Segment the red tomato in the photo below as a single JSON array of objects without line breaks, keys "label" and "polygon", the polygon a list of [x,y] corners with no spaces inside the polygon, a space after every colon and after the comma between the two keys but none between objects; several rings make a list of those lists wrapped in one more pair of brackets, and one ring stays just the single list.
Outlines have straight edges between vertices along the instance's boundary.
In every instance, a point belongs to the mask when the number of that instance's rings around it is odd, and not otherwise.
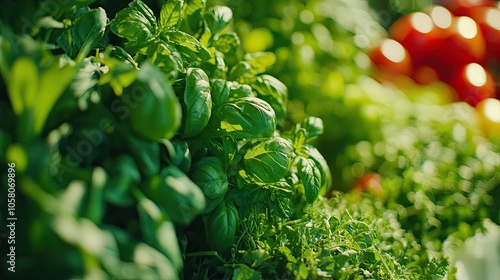
[{"label": "red tomato", "polygon": [[476,21],[479,26],[484,38],[486,45],[486,54],[488,58],[500,60],[500,8],[484,7],[476,7],[472,9],[471,8],[470,17]]},{"label": "red tomato", "polygon": [[415,12],[403,16],[394,23],[389,30],[389,37],[401,43],[408,51],[411,57],[413,64],[417,68],[426,64],[426,57],[435,51],[442,41],[442,35],[440,31],[433,23],[430,16],[421,12]]},{"label": "red tomato", "polygon": [[496,137],[500,138],[500,100],[492,98],[488,98],[479,102],[476,108],[481,126],[486,135],[490,137]]},{"label": "red tomato", "polygon": [[487,98],[493,98],[495,95],[495,85],[490,73],[477,63],[471,63],[459,69],[453,79],[451,83],[461,101],[464,101],[475,107],[479,102]]},{"label": "red tomato", "polygon": [[491,0],[438,0],[437,3],[444,6],[450,10],[455,16],[470,16],[470,14],[471,8],[480,6],[483,7],[487,6],[491,7],[495,7],[497,4],[495,1]]},{"label": "red tomato", "polygon": [[437,35],[439,35],[439,44],[435,49],[435,51],[428,53],[424,60],[426,64],[415,70],[413,79],[421,84],[429,84],[444,76],[443,72],[447,72],[448,69],[444,67],[444,63],[441,59],[441,55],[440,48],[442,48],[446,38],[447,38],[451,35],[452,31],[451,27],[454,16],[449,10],[442,6],[438,5],[433,5],[428,7],[424,10],[427,15],[429,15],[433,23],[438,31]]},{"label": "red tomato", "polygon": [[456,69],[468,64],[473,63],[485,64],[485,53],[486,45],[480,29],[476,22],[469,17],[456,17],[453,18],[446,37],[433,57],[434,59],[430,64],[435,68],[443,81],[450,82]]},{"label": "red tomato", "polygon": [[402,75],[411,76],[412,66],[410,57],[406,49],[397,41],[390,39],[384,39],[376,46],[369,51],[369,56],[376,68],[375,77],[380,81],[392,81],[395,76]]},{"label": "red tomato", "polygon": [[355,184],[353,189],[359,191],[364,191],[368,192],[373,195],[377,195],[378,196],[382,194],[382,190],[381,179],[379,175],[375,173],[368,173],[364,175],[363,175]]}]

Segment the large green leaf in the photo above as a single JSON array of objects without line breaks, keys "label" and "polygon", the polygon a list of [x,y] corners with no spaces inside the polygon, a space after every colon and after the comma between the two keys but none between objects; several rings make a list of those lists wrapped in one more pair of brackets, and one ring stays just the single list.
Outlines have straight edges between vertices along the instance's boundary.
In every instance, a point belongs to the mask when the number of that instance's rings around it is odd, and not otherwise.
[{"label": "large green leaf", "polygon": [[163,41],[159,40],[152,44],[147,47],[146,52],[147,57],[150,62],[158,67],[161,71],[167,75],[167,79],[172,82],[177,78],[179,72],[184,72],[183,60],[182,55],[178,52],[176,48],[168,44]]},{"label": "large green leaf", "polygon": [[275,114],[271,106],[266,102],[261,99],[254,97],[247,97],[231,102],[225,103],[215,108],[210,119],[207,133],[216,136],[228,135],[238,139],[250,139],[262,137],[271,137],[274,133],[276,126]]},{"label": "large green leaf", "polygon": [[74,24],[67,30],[61,34],[57,41],[58,43],[69,56],[79,61],[88,55],[91,50],[96,47],[99,42],[103,37],[105,32],[107,21],[107,17],[105,11],[101,8],[98,8],[90,10],[75,20]]},{"label": "large green leaf", "polygon": [[45,124],[48,115],[56,102],[70,83],[76,71],[76,67],[71,65],[60,66],[58,62],[54,57],[47,56],[44,67],[38,65],[30,58],[23,56],[19,56],[13,63],[8,75],[9,79],[7,81],[8,92],[14,112],[19,115],[18,132],[19,141],[30,141],[33,136],[39,134],[42,130]]},{"label": "large green leaf", "polygon": [[162,212],[158,206],[154,202],[147,198],[141,193],[137,191],[136,195],[138,199],[137,209],[141,226],[141,230],[145,242],[167,256],[169,260],[173,263],[177,270],[181,270],[183,265],[182,259],[178,242],[177,241],[174,225],[166,213]]},{"label": "large green leaf", "polygon": [[211,115],[212,109],[212,100],[210,92],[211,90],[208,77],[202,69],[196,68],[190,68],[187,70],[186,81],[186,86],[183,99],[185,105],[183,129],[182,129],[184,137],[193,137],[200,133],[207,125]]},{"label": "large green leaf", "polygon": [[14,111],[19,116],[23,111],[32,109],[36,103],[39,85],[38,68],[34,61],[27,57],[19,57],[13,64],[10,70],[9,78],[7,81],[9,97]]},{"label": "large green leaf", "polygon": [[206,203],[205,197],[200,188],[187,177],[187,175],[174,166],[170,166],[163,169],[159,174],[149,177],[144,186],[144,191],[147,196],[159,206],[165,210],[174,222],[184,225],[190,224],[192,220],[205,209]]},{"label": "large green leaf", "polygon": [[195,164],[189,174],[190,178],[198,185],[205,195],[207,202],[207,207],[204,213],[207,213],[211,211],[221,202],[229,188],[228,181],[228,177],[226,174],[226,169],[221,158],[210,156],[201,159]]},{"label": "large green leaf", "polygon": [[124,104],[130,106],[130,124],[133,131],[144,138],[157,141],[171,138],[177,131],[180,126],[182,116],[180,103],[176,96],[170,83],[165,78],[164,74],[155,66],[149,63],[145,63],[137,73],[137,80],[125,89],[122,98]]},{"label": "large green leaf", "polygon": [[181,13],[184,2],[184,0],[167,0],[165,4],[162,7],[160,13],[159,27],[163,30],[166,29],[178,29],[180,26],[182,18],[181,17]]},{"label": "large green leaf", "polygon": [[249,182],[262,183],[274,183],[284,178],[289,171],[293,150],[292,144],[286,139],[279,137],[275,137],[264,141],[258,140],[252,141],[241,148],[245,153],[243,157],[242,168],[239,173],[243,178]]},{"label": "large green leaf", "polygon": [[236,206],[230,201],[223,200],[214,211],[203,217],[207,242],[210,248],[219,252],[224,252],[228,250],[234,242],[234,240],[239,221],[239,215]]},{"label": "large green leaf", "polygon": [[[170,259],[169,259],[162,253],[150,246],[142,242],[138,242],[135,247],[133,253],[133,262],[137,264],[142,268],[147,267],[155,267],[158,274],[158,279],[168,279],[177,280],[179,279],[178,272],[175,268],[175,266]],[[128,277],[130,275],[124,275],[124,277]],[[142,275],[139,277],[143,278],[144,276]]]},{"label": "large green leaf", "polygon": [[40,73],[40,81],[38,93],[38,98],[36,106],[35,121],[35,131],[37,134],[41,132],[48,116],[54,106],[54,105],[70,84],[78,68],[69,64],[61,66],[56,59],[51,66]]}]

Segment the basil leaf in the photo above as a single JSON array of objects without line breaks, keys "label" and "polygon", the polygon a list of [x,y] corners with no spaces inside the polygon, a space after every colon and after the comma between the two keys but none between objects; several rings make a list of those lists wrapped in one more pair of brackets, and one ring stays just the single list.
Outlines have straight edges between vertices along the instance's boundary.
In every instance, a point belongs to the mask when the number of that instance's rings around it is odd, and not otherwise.
[{"label": "basil leaf", "polygon": [[214,210],[214,211],[203,217],[207,242],[210,248],[219,252],[224,252],[228,250],[233,243],[238,225],[239,221],[239,215],[236,206],[230,201],[223,200]]},{"label": "basil leaf", "polygon": [[107,17],[105,11],[101,8],[99,8],[90,10],[75,20],[74,24],[69,29],[62,33],[60,37],[58,37],[57,42],[69,56],[73,58],[78,62],[88,55],[91,50],[97,46],[99,42],[103,37],[105,32],[107,21]]},{"label": "basil leaf", "polygon": [[270,52],[257,52],[255,53],[249,53],[245,55],[244,60],[248,62],[252,67],[256,69],[258,73],[263,73],[270,69],[275,63],[276,61],[276,56],[274,53]]},{"label": "basil leaf", "polygon": [[137,190],[136,195],[138,199],[137,209],[138,211],[142,234],[146,243],[162,253],[170,259],[178,271],[182,269],[183,263],[178,242],[177,241],[174,225],[166,213],[162,212],[158,206],[154,202],[147,198]]},{"label": "basil leaf", "polygon": [[253,89],[257,92],[257,97],[261,98],[270,104],[275,112],[276,116],[278,122],[284,122],[286,114],[286,102],[288,98],[288,91],[286,86],[280,81],[274,77],[266,74],[258,76],[256,80],[251,84]]},{"label": "basil leaf", "polygon": [[229,188],[228,182],[228,178],[226,174],[226,169],[222,160],[217,157],[209,156],[211,157],[205,157],[199,160],[193,167],[190,173],[190,177],[200,188],[203,192],[207,201],[207,207],[205,210],[205,214],[211,211],[221,202]]},{"label": "basil leaf", "polygon": [[169,29],[178,29],[182,20],[181,15],[182,7],[185,1],[181,0],[167,0],[162,7],[160,12],[160,16],[159,25],[162,30]]},{"label": "basil leaf", "polygon": [[228,96],[228,101],[232,101],[240,99],[246,97],[254,97],[254,95],[250,86],[246,84],[241,84],[237,82],[230,81],[228,84],[230,88],[229,97]]},{"label": "basil leaf", "polygon": [[144,186],[144,191],[147,197],[164,209],[174,222],[183,225],[189,224],[198,214],[202,213],[206,206],[205,196],[198,186],[194,183],[180,170],[176,167],[170,166],[163,169],[159,174],[149,177]]},{"label": "basil leaf", "polygon": [[124,38],[132,43],[130,46],[126,46],[127,50],[133,54],[153,40],[154,36],[158,29],[155,16],[149,7],[140,0],[135,0],[129,4],[129,7],[118,12],[110,24],[111,31],[120,37]]},{"label": "basil leaf", "polygon": [[88,202],[87,215],[88,219],[96,224],[101,224],[105,211],[104,188],[108,179],[108,175],[106,171],[101,167],[96,166],[92,171],[92,179]]},{"label": "basil leaf", "polygon": [[230,8],[223,6],[214,6],[209,8],[209,9],[205,14],[205,23],[210,31],[211,35],[213,36],[227,26],[233,17],[232,11]]},{"label": "basil leaf", "polygon": [[239,63],[232,67],[230,72],[229,75],[229,80],[237,81],[237,82],[245,84],[251,84],[256,80],[255,76],[259,74],[257,70],[249,63],[245,61],[240,61]]},{"label": "basil leaf", "polygon": [[237,266],[233,272],[232,280],[261,280],[263,279],[261,275],[256,271],[244,264],[237,264]]},{"label": "basil leaf", "polygon": [[189,68],[187,72],[186,81],[186,87],[184,93],[184,100],[185,108],[184,112],[183,135],[185,137],[192,137],[200,133],[207,125],[211,115],[212,109],[212,101],[210,91],[210,86],[208,77],[202,69],[196,68]]},{"label": "basil leaf", "polygon": [[105,194],[106,200],[115,205],[124,207],[132,205],[135,202],[131,192],[133,184],[140,182],[140,174],[136,164],[131,156],[127,155],[122,155],[114,161],[105,190]]},{"label": "basil leaf", "polygon": [[174,165],[178,167],[183,171],[187,173],[191,167],[191,153],[189,149],[189,145],[187,141],[182,139],[179,137],[174,137],[170,142],[173,147],[173,155],[171,155],[170,162]]},{"label": "basil leaf", "polygon": [[208,60],[211,58],[211,54],[206,47],[195,38],[187,33],[180,31],[169,31],[162,33],[161,37],[167,42],[172,45],[183,55],[187,62],[192,62],[200,60]]},{"label": "basil leaf", "polygon": [[264,137],[271,137],[274,133],[276,126],[275,114],[272,108],[267,102],[255,97],[246,97],[230,103],[225,103],[214,109],[212,116],[207,127],[207,133],[213,136],[219,136],[228,135],[238,139],[250,139]]},{"label": "basil leaf", "polygon": [[149,61],[158,67],[161,71],[167,75],[167,79],[172,82],[177,78],[179,70],[180,72],[184,72],[183,60],[182,55],[172,46],[162,41],[157,41],[147,47],[146,53]]},{"label": "basil leaf", "polygon": [[292,144],[286,139],[280,137],[276,137],[263,141],[251,141],[242,147],[242,151],[245,151],[242,163],[242,168],[239,173],[246,181],[258,183],[274,183],[284,178],[289,171],[293,150]]},{"label": "basil leaf", "polygon": [[169,139],[176,133],[180,125],[182,115],[180,103],[175,94],[172,87],[165,78],[163,73],[155,66],[149,63],[145,63],[137,73],[137,80],[125,89],[122,98],[124,104],[130,104],[130,124],[133,131],[144,138],[156,141],[163,139]]},{"label": "basil leaf", "polygon": [[308,203],[313,203],[317,197],[319,193],[321,186],[322,179],[320,167],[314,160],[310,159],[301,156],[297,156],[297,175],[300,179],[304,187],[306,199]]},{"label": "basil leaf", "polygon": [[[143,269],[146,268],[153,267],[156,275],[152,278],[161,279],[168,279],[177,280],[179,279],[178,272],[175,267],[171,260],[169,259],[162,253],[150,246],[142,242],[139,242],[135,245],[133,253],[134,257],[133,262],[137,264],[140,269],[142,269],[141,274],[139,278],[147,278],[143,271],[150,271]],[[123,275],[126,280],[131,275],[127,274]],[[148,256],[146,257],[140,257],[142,256]]]},{"label": "basil leaf", "polygon": [[151,176],[157,174],[160,170],[160,166],[159,145],[154,141],[145,139],[134,135],[129,134],[124,136],[127,144],[134,159],[142,174],[146,177]]},{"label": "basil leaf", "polygon": [[223,54],[226,61],[228,65],[233,65],[237,62],[241,44],[240,40],[237,34],[233,32],[228,32],[217,37],[213,43],[212,46],[217,50]]},{"label": "basil leaf", "polygon": [[206,5],[206,0],[189,0],[184,3],[183,9],[183,19],[184,19],[181,23],[181,29],[186,32],[192,34],[200,30],[202,23]]},{"label": "basil leaf", "polygon": [[222,79],[214,79],[211,81],[212,89],[211,94],[214,107],[220,105],[224,103],[228,100],[230,90],[228,82]]},{"label": "basil leaf", "polygon": [[322,135],[324,131],[324,128],[322,119],[315,117],[309,117],[305,119],[299,124],[297,124],[296,129],[297,130],[301,128],[305,129],[307,136],[306,136],[308,140],[312,139],[313,138]]},{"label": "basil leaf", "polygon": [[331,172],[329,167],[326,161],[322,155],[318,150],[318,149],[311,145],[305,145],[304,147],[304,151],[307,156],[310,160],[314,161],[317,167],[319,167],[319,170],[321,174],[321,179],[320,192],[321,194],[325,194],[329,189],[331,185],[332,181]]},{"label": "basil leaf", "polygon": [[17,131],[20,142],[29,142],[33,136],[41,133],[49,114],[57,101],[71,82],[77,68],[68,64],[61,67],[54,57],[47,57],[42,69],[30,58],[25,56],[21,56],[13,62],[12,67],[9,72],[9,79],[7,80],[8,94],[15,114],[19,116],[18,129]]}]

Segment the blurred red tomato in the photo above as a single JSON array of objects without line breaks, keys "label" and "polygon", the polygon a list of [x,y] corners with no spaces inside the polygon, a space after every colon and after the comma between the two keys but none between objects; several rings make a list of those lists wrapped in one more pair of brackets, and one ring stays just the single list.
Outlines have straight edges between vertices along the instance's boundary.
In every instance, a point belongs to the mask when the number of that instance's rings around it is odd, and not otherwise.
[{"label": "blurred red tomato", "polygon": [[470,63],[477,63],[485,66],[485,55],[486,45],[480,29],[477,23],[469,17],[454,17],[449,28],[449,31],[439,47],[436,53],[432,56],[433,60],[430,64],[435,68],[442,80],[446,82],[450,82],[456,69],[464,66]]},{"label": "blurred red tomato", "polygon": [[484,38],[486,45],[486,54],[488,58],[500,60],[500,8],[484,7],[476,7],[472,9],[471,8],[470,17],[476,21],[479,26]]},{"label": "blurred red tomato", "polygon": [[417,68],[426,64],[426,57],[430,54],[436,51],[437,47],[442,43],[442,35],[438,28],[434,25],[430,16],[421,12],[415,12],[403,16],[394,23],[389,30],[389,37],[401,43],[406,48],[410,55],[414,66]]},{"label": "blurred red tomato", "polygon": [[382,193],[381,177],[376,173],[368,173],[364,175],[355,183],[353,190],[358,191],[365,191],[373,195],[380,196]]},{"label": "blurred red tomato", "polygon": [[479,102],[476,108],[481,126],[487,136],[492,137],[496,137],[500,138],[500,100],[492,98],[488,98]]},{"label": "blurred red tomato", "polygon": [[392,81],[393,78],[398,75],[403,75],[410,76],[412,72],[412,63],[408,51],[397,41],[390,39],[385,39],[369,51],[369,56],[376,68],[375,78],[381,81]]},{"label": "blurred red tomato", "polygon": [[452,86],[455,90],[460,100],[468,103],[472,106],[476,107],[479,102],[487,98],[493,98],[495,95],[495,85],[490,73],[477,63],[472,63],[466,65],[458,70],[454,76],[451,83]]},{"label": "blurred red tomato", "polygon": [[431,67],[426,65],[414,70],[412,77],[415,82],[422,85],[427,85],[432,83],[438,80],[439,76],[437,72]]},{"label": "blurred red tomato", "polygon": [[470,16],[471,8],[476,7],[487,7],[485,6],[494,7],[497,5],[497,2],[490,0],[437,0],[436,3],[444,6],[450,10],[455,16]]}]

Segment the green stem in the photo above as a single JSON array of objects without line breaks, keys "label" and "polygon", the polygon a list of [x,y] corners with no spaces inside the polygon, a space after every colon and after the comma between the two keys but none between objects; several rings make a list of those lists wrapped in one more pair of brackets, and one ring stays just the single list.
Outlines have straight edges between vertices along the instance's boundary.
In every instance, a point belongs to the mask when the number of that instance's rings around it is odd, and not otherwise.
[{"label": "green stem", "polygon": [[186,254],[186,257],[193,257],[206,256],[210,256],[215,257],[221,261],[222,263],[226,264],[226,261],[217,253],[219,252],[213,251],[198,251],[200,252],[195,252]]}]

